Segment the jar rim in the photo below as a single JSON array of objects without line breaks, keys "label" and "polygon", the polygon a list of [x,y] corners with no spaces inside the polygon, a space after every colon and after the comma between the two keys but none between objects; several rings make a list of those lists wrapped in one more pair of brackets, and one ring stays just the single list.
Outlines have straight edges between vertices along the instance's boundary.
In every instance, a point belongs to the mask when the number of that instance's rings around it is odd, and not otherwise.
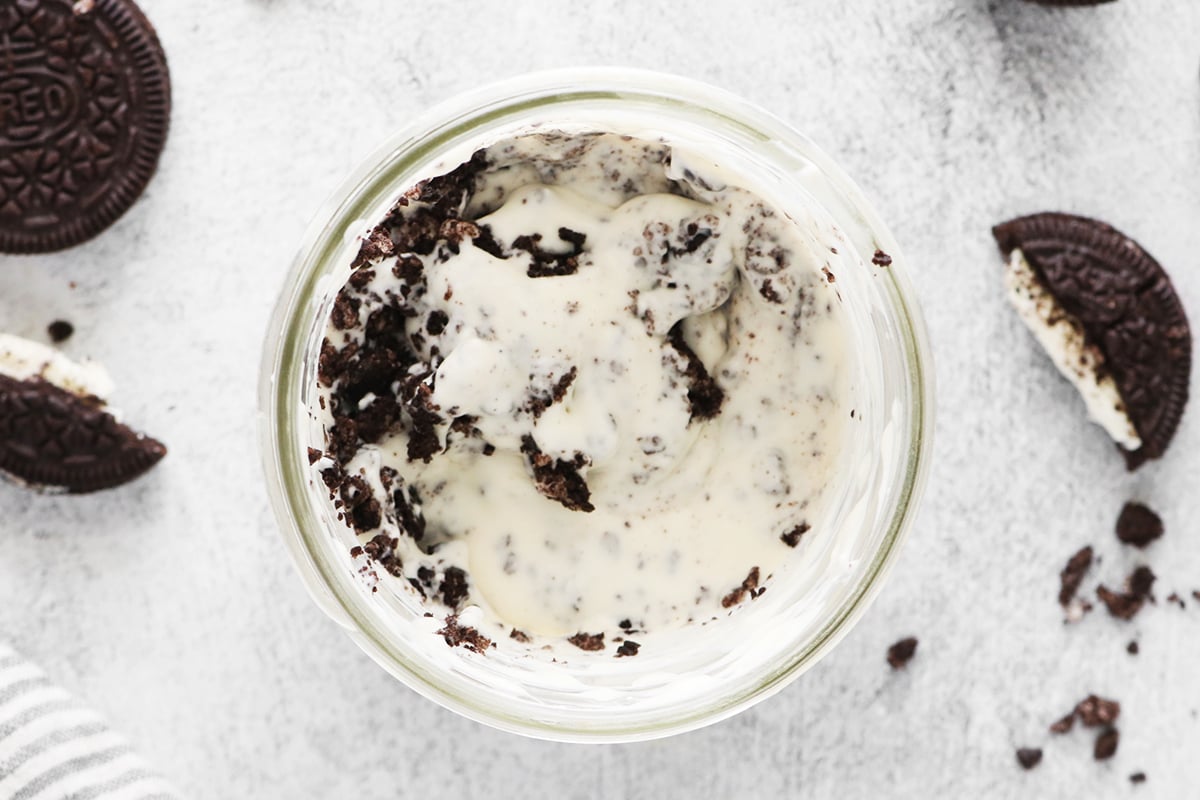
[{"label": "jar rim", "polygon": [[[861,191],[837,164],[804,135],[766,111],[733,94],[692,79],[645,70],[620,68],[574,68],[531,73],[474,89],[435,106],[388,139],[331,196],[309,226],[278,301],[265,340],[259,390],[259,440],[271,501],[284,542],[319,607],[346,630],[352,639],[378,663],[416,692],[466,717],[514,733],[560,741],[634,741],[676,734],[722,720],[777,692],[817,662],[850,631],[877,594],[913,521],[928,474],[933,432],[934,380],[928,336],[900,248]],[[342,589],[340,567],[326,560],[317,538],[328,533],[306,503],[307,478],[295,428],[302,382],[315,379],[304,366],[308,300],[316,296],[332,255],[341,248],[346,229],[396,181],[385,178],[402,159],[412,163],[440,152],[456,137],[531,108],[589,100],[624,102],[634,98],[683,106],[715,115],[729,124],[787,144],[818,169],[893,262],[882,274],[899,320],[911,399],[906,440],[908,446],[897,500],[882,541],[851,594],[821,628],[806,651],[733,700],[647,726],[616,730],[547,722],[504,713],[494,706],[461,697],[439,682],[439,676],[401,658],[385,646],[351,593]]]}]

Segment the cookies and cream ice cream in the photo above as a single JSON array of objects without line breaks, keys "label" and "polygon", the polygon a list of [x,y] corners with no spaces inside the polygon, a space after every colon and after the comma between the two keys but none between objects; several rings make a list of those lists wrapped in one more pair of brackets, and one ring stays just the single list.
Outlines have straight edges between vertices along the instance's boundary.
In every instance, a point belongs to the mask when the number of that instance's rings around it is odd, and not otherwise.
[{"label": "cookies and cream ice cream", "polygon": [[804,558],[835,493],[844,428],[852,420],[851,348],[836,279],[840,267],[859,262],[828,223],[781,212],[711,161],[665,142],[611,134],[542,132],[496,141],[453,170],[412,187],[368,234],[345,282],[330,305],[311,415],[323,435],[308,449],[313,476],[359,541],[352,551],[358,571],[379,590],[403,593],[440,619],[445,641],[480,651],[496,646],[637,655],[639,634],[710,622],[755,601],[787,559]]}]

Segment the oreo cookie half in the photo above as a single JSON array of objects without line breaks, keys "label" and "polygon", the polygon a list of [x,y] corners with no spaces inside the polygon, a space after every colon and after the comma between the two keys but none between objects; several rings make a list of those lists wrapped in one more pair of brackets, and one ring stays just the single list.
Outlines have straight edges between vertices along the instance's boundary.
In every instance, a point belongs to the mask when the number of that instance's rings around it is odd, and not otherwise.
[{"label": "oreo cookie half", "polygon": [[1164,454],[1175,432],[1187,402],[1192,348],[1190,329],[1183,306],[1163,268],[1139,244],[1107,224],[1083,217],[1049,212],[1014,219],[993,227],[993,234],[1002,252],[1010,258],[1006,280],[1014,306],[1062,371],[1081,391],[1094,420],[1104,426],[1120,447],[1130,470]]},{"label": "oreo cookie half", "polygon": [[35,253],[64,249],[95,236],[121,216],[138,199],[154,172],[167,135],[170,104],[169,78],[165,57],[151,25],[132,0],[6,0],[0,3],[0,252]]},{"label": "oreo cookie half", "polygon": [[165,456],[166,448],[158,441],[133,431],[107,411],[103,400],[87,390],[89,372],[45,348],[7,336],[0,336],[0,473],[21,484],[40,490],[74,493],[88,493],[121,485],[145,473]]}]

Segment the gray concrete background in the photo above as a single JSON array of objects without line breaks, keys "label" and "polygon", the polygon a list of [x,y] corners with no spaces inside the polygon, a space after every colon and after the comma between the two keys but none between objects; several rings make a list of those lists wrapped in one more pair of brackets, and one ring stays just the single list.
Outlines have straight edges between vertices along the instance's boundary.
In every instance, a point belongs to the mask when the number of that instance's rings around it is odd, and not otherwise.
[{"label": "gray concrete background", "polygon": [[[117,407],[170,445],[172,454],[149,478],[123,490],[84,498],[40,497],[0,486],[0,633],[101,709],[194,798],[330,798],[411,796],[560,798],[792,796],[1187,797],[1200,785],[1200,605],[1189,594],[1200,587],[1200,414],[1191,410],[1168,457],[1132,476],[1003,302],[989,226],[1019,213],[1055,208],[1103,217],[1138,239],[1169,268],[1195,320],[1200,317],[1200,5],[1190,0],[1125,0],[1092,9],[1048,9],[1015,0],[896,0],[892,2],[490,3],[479,0],[411,6],[380,0],[143,0],[170,57],[176,101],[170,145],[146,197],[103,237],[67,253],[0,263],[0,321],[4,330],[42,340],[46,323],[62,316],[79,328],[66,351],[102,360],[118,382]],[[861,624],[829,657],[776,698],[730,721],[690,735],[638,746],[586,747],[540,743],[494,732],[441,710],[390,679],[314,609],[280,548],[255,458],[255,388],[265,321],[304,226],[345,174],[415,112],[479,81],[540,68],[584,64],[636,65],[694,76],[742,94],[803,129],[854,174],[895,230],[915,266],[936,353],[940,403],[935,464],[924,508],[886,589]],[[1159,572],[1159,603],[1128,624],[1097,612],[1067,628],[1054,600],[1061,563],[1086,542],[1104,558],[1085,586],[1117,582],[1138,562]],[[1050,739],[1045,726],[1092,690],[1122,701],[1120,753],[1109,763],[1093,763],[1089,735]],[[1166,517],[1168,536],[1142,555],[1119,547],[1110,528],[1127,497],[1147,499]],[[883,651],[905,634],[920,636],[919,654],[904,674],[890,674]],[[1045,747],[1044,764],[1024,774],[1012,755],[1019,744]],[[1161,601],[1173,589],[1189,597],[1186,611]],[[1127,775],[1146,770],[1149,783],[1132,788]]]}]

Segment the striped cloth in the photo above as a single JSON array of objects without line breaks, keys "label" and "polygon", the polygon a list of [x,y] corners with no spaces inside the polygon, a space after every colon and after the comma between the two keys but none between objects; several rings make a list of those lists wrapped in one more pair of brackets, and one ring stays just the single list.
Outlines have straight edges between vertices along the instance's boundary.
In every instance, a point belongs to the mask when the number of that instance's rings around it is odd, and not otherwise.
[{"label": "striped cloth", "polygon": [[178,796],[174,789],[150,769],[125,738],[113,732],[98,714],[81,704],[65,691],[49,682],[44,673],[5,644],[0,642],[0,800],[175,800]]}]

